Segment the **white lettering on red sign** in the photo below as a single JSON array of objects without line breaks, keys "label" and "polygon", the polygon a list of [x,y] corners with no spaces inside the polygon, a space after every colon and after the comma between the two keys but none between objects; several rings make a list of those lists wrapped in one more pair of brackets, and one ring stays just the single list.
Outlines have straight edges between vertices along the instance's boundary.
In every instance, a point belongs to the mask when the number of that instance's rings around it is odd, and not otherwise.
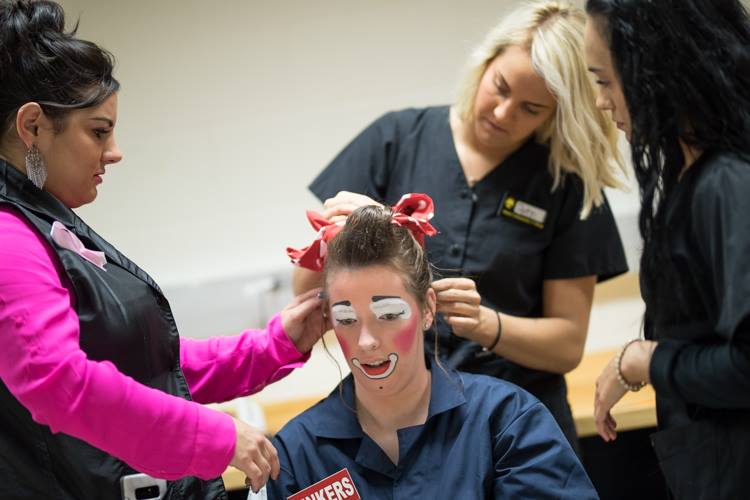
[{"label": "white lettering on red sign", "polygon": [[345,468],[287,498],[287,500],[362,500],[347,469]]}]

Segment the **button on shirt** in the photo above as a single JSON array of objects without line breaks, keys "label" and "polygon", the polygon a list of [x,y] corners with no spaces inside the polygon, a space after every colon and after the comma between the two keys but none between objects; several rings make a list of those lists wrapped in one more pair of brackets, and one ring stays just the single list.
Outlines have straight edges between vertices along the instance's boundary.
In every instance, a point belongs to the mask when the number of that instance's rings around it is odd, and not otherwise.
[{"label": "button on shirt", "polygon": [[325,399],[288,423],[273,440],[282,466],[278,480],[268,482],[268,499],[283,499],[347,467],[361,498],[367,499],[475,499],[560,498],[581,499],[598,498],[583,468],[548,410],[534,397],[515,386],[490,377],[468,374],[433,366],[428,416],[425,424],[398,430],[399,462],[396,466],[375,442],[363,432],[356,415],[353,380],[350,375]]}]

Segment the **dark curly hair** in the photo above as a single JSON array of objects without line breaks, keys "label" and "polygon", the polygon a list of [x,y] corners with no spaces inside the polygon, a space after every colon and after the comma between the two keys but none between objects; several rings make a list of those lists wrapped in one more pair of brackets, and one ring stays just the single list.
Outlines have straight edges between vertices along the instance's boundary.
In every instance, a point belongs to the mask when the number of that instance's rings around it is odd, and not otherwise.
[{"label": "dark curly hair", "polygon": [[77,23],[71,32],[64,32],[65,20],[63,8],[55,2],[44,0],[0,0],[0,127],[0,140],[12,125],[17,111],[26,102],[38,102],[45,114],[53,120],[58,131],[64,127],[66,115],[72,110],[91,107],[100,104],[119,89],[119,84],[113,76],[114,59],[110,53],[91,42],[76,38]]},{"label": "dark curly hair", "polygon": [[679,287],[675,287],[676,274],[669,258],[664,209],[686,163],[679,141],[700,151],[719,150],[747,158],[750,148],[750,22],[746,8],[736,0],[587,0],[586,10],[609,47],[631,117],[631,136],[632,160],[640,191],[642,205],[639,220],[639,227],[644,243],[641,265],[641,277],[647,305],[647,320],[666,321],[680,309]]}]

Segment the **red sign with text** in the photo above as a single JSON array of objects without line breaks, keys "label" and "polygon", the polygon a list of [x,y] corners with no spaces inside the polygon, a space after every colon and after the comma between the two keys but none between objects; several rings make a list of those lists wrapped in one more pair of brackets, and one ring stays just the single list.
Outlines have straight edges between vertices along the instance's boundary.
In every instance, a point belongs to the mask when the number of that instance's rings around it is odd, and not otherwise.
[{"label": "red sign with text", "polygon": [[340,471],[314,484],[287,498],[287,500],[360,500],[361,498],[347,469],[345,468]]}]

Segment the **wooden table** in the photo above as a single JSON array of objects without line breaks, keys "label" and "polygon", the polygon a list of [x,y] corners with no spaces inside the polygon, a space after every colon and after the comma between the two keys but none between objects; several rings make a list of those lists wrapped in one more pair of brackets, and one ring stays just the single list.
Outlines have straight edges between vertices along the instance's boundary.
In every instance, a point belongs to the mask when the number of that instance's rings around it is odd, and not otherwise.
[{"label": "wooden table", "polygon": [[[568,397],[579,437],[585,437],[597,434],[594,422],[594,405],[595,381],[610,359],[615,356],[617,350],[586,354],[578,367],[566,375],[566,379],[568,386]],[[652,386],[648,385],[638,392],[628,392],[624,397],[612,410],[612,415],[617,422],[617,432],[636,429],[656,426],[655,396]]]},{"label": "wooden table", "polygon": [[[611,358],[616,354],[616,350],[586,354],[578,367],[566,375],[568,387],[568,396],[579,437],[588,437],[596,434],[593,414],[595,383],[596,379]],[[613,409],[612,414],[616,421],[618,432],[656,426],[655,395],[651,386],[647,386],[638,392],[628,392],[625,396]],[[325,396],[303,398],[280,403],[262,405],[270,434],[279,431],[290,419],[310,407]],[[230,466],[222,476],[228,490],[245,488],[244,481],[244,474]]]}]

